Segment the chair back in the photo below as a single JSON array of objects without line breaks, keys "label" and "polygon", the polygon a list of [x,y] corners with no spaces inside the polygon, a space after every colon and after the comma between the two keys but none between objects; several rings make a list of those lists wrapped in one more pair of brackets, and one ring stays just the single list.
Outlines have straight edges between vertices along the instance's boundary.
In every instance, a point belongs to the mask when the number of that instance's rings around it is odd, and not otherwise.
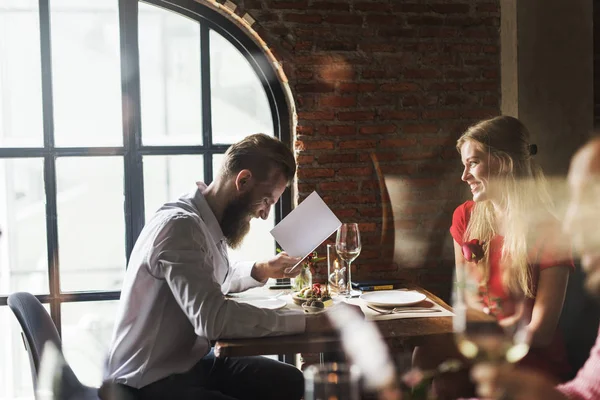
[{"label": "chair back", "polygon": [[59,351],[62,347],[60,338],[56,328],[50,316],[36,297],[29,293],[25,292],[18,292],[8,296],[8,305],[16,317],[21,327],[25,346],[29,356],[34,388],[37,386],[37,375],[39,370],[42,353],[45,343],[49,340]]},{"label": "chair back", "polygon": [[600,319],[600,309],[596,301],[588,295],[584,288],[585,274],[582,270],[581,266],[576,263],[575,271],[570,274],[567,289],[566,296],[561,316],[559,320],[559,327],[564,338],[569,362],[572,368],[571,373],[567,378],[572,379],[588,358],[597,338]]}]

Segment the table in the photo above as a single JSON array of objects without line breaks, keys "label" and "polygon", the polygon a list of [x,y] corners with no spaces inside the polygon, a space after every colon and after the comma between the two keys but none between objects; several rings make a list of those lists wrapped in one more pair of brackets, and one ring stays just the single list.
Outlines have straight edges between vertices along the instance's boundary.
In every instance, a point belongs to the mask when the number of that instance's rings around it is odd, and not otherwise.
[{"label": "table", "polygon": [[[306,333],[295,335],[256,338],[234,339],[220,339],[213,345],[216,357],[234,357],[272,354],[287,355],[299,353],[325,353],[341,351],[341,343],[337,334],[333,332],[329,334]],[[423,318],[415,318],[375,321],[385,339],[390,343],[414,346],[422,344],[429,336],[446,335],[453,333],[452,317],[427,317]],[[423,288],[417,287],[410,287],[425,294],[430,299],[451,311],[451,307],[438,297]]]}]

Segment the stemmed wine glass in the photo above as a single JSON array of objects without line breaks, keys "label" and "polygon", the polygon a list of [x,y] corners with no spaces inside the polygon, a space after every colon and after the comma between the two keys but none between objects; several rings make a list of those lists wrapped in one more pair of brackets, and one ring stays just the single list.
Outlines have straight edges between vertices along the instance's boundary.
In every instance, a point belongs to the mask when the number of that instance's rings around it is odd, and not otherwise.
[{"label": "stemmed wine glass", "polygon": [[[347,280],[345,283],[346,290],[342,290],[349,298],[352,294],[351,275],[351,264],[359,255],[361,251],[361,244],[359,228],[357,223],[344,223],[338,228],[336,239],[336,250],[340,258],[347,263]],[[339,293],[343,293],[341,289]]]},{"label": "stemmed wine glass", "polygon": [[530,320],[529,304],[525,295],[512,295],[509,304],[499,305],[493,297],[488,294],[486,285],[469,272],[470,265],[463,265],[456,269],[452,299],[454,315],[453,322],[455,338],[460,353],[474,362],[509,363],[516,363],[526,356],[529,350],[529,337],[527,326]]}]

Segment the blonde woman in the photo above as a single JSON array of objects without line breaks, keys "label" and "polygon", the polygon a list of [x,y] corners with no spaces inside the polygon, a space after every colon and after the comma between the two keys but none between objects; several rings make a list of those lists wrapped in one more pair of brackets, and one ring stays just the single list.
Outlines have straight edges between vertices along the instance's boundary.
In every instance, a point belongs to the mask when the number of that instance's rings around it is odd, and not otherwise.
[{"label": "blonde woman", "polygon": [[[564,248],[569,239],[562,236],[559,223],[552,213],[552,206],[542,171],[532,158],[537,153],[537,147],[530,143],[529,131],[517,118],[502,116],[480,122],[468,129],[456,142],[464,168],[461,178],[470,188],[472,199],[462,204],[455,210],[450,231],[454,241],[456,265],[461,266],[480,283],[480,303],[482,309],[500,320],[509,319],[514,312],[514,299],[518,296],[526,296],[532,316],[528,328],[531,341],[531,351],[520,363],[541,370],[558,382],[570,372],[565,349],[557,328],[565,296],[569,273],[573,266],[569,251]],[[480,243],[477,262],[465,259],[462,248],[465,243]]]}]

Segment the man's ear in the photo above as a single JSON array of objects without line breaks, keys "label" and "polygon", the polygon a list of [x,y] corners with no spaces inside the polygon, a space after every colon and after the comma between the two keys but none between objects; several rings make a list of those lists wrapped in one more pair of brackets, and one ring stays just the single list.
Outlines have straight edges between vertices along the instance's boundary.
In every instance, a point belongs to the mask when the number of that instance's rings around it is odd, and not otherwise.
[{"label": "man's ear", "polygon": [[235,181],[236,188],[238,192],[245,192],[251,188],[253,183],[251,170],[246,169],[242,169],[237,175]]}]

